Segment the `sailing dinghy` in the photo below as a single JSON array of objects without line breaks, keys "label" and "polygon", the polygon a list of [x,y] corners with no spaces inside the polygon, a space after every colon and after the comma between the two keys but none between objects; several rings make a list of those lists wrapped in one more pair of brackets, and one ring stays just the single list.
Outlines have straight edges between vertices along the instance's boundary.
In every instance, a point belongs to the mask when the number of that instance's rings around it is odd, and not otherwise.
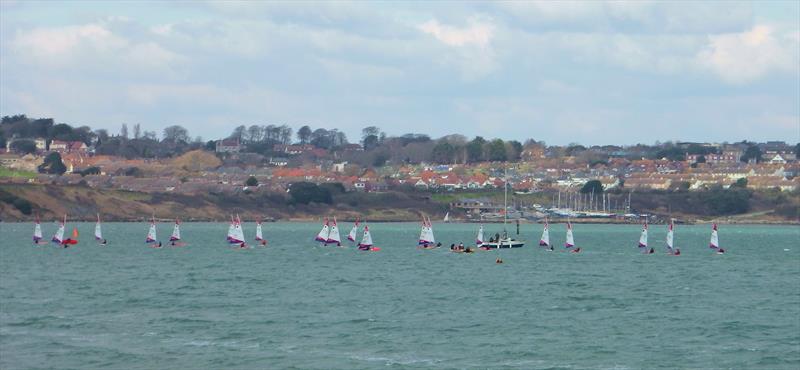
[{"label": "sailing dinghy", "polygon": [[573,253],[577,253],[581,252],[581,248],[579,247],[576,248],[575,245],[573,234],[572,225],[568,220],[567,224],[566,237],[565,248],[569,250]]},{"label": "sailing dinghy", "polygon": [[352,242],[356,242],[357,234],[359,225],[359,221],[357,217],[354,225],[350,231],[347,238],[349,240]]},{"label": "sailing dinghy", "polygon": [[266,246],[267,242],[263,237],[262,230],[262,221],[263,220],[259,219],[256,225],[256,227],[255,240],[261,244],[259,245]]},{"label": "sailing dinghy", "polygon": [[98,244],[103,245],[103,246],[107,244],[107,241],[103,238],[100,217],[98,212],[97,217],[97,219],[95,227],[94,234],[95,240],[100,243]]},{"label": "sailing dinghy", "polygon": [[150,227],[149,228],[145,243],[150,245],[151,247],[156,248],[161,248],[161,244],[157,239],[157,233],[155,220],[153,215],[151,219]]},{"label": "sailing dinghy", "polygon": [[539,246],[544,247],[549,251],[553,251],[553,247],[550,243],[549,232],[549,224],[547,219],[545,218],[544,228],[543,229],[539,244]]},{"label": "sailing dinghy", "polygon": [[35,224],[33,236],[33,243],[37,245],[41,245],[46,244],[46,242],[42,242],[43,238],[42,229],[41,230],[40,220],[37,213],[35,220]]},{"label": "sailing dinghy", "polygon": [[330,228],[326,242],[326,246],[328,244],[336,244],[337,246],[341,246],[341,240],[339,230],[337,224],[336,218],[334,217],[333,223]]},{"label": "sailing dinghy", "polygon": [[369,230],[368,225],[365,224],[363,237],[361,241],[358,246],[358,249],[362,251],[378,251],[381,249],[373,246],[373,242]]},{"label": "sailing dinghy", "polygon": [[423,217],[422,227],[418,244],[420,246],[424,249],[431,249],[436,247],[436,243],[432,228],[432,223],[429,218]]},{"label": "sailing dinghy", "polygon": [[329,225],[329,221],[327,217],[326,216],[325,221],[323,227],[316,237],[315,240],[321,243],[326,244],[327,244],[328,237],[330,232]]},{"label": "sailing dinghy", "polygon": [[674,239],[674,224],[671,219],[668,227],[668,231],[666,237],[666,245],[668,254],[673,255],[680,255],[680,248],[674,247],[673,243]]},{"label": "sailing dinghy", "polygon": [[179,219],[176,219],[175,222],[172,233],[170,237],[170,245],[176,247],[180,247],[188,245],[180,240],[182,240],[180,228],[180,223]]},{"label": "sailing dinghy", "polygon": [[718,254],[722,254],[725,253],[725,250],[719,246],[718,231],[718,227],[716,223],[714,223],[712,227],[712,231],[709,244],[709,248],[714,249],[716,250]]},{"label": "sailing dinghy", "polygon": [[654,252],[653,248],[648,249],[648,225],[645,219],[639,241],[638,246],[641,253],[646,254],[653,254]]}]

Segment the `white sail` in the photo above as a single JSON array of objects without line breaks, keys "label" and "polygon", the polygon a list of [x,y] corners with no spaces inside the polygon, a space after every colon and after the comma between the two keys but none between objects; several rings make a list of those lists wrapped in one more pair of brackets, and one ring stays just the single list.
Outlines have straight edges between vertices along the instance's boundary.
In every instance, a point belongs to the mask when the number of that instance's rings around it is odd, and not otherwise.
[{"label": "white sail", "polygon": [[231,219],[227,233],[226,240],[230,243],[234,243],[233,238],[234,228],[234,224],[235,222],[232,215],[231,218]]},{"label": "white sail", "polygon": [[42,231],[41,227],[40,222],[37,215],[34,228],[33,239],[34,243],[38,243],[39,241],[43,239]]},{"label": "white sail", "polygon": [[541,238],[540,239],[539,245],[544,247],[549,246],[550,246],[549,229],[549,224],[547,220],[545,220],[544,226]]},{"label": "white sail", "polygon": [[568,222],[567,225],[566,236],[566,240],[565,247],[567,248],[571,248],[575,246],[573,236],[572,226],[570,222]]},{"label": "white sail", "polygon": [[446,212],[446,216],[445,214],[443,221],[445,222],[449,222],[449,212]]},{"label": "white sail", "polygon": [[236,243],[243,243],[245,240],[243,229],[241,224],[241,220],[237,214],[237,217],[234,225],[233,238]]},{"label": "white sail", "polygon": [[262,230],[262,223],[263,222],[259,221],[256,226],[255,240],[257,241],[261,241],[265,239],[263,239]]},{"label": "white sail", "polygon": [[418,241],[418,245],[421,245],[428,244],[427,237],[427,223],[424,217],[423,216],[423,220],[419,237]]},{"label": "white sail", "polygon": [[66,216],[65,214],[63,222],[60,223],[58,228],[52,239],[52,241],[60,244],[63,243],[64,239],[65,227],[66,220]]},{"label": "white sail", "polygon": [[357,237],[357,233],[359,224],[359,222],[357,219],[354,225],[350,231],[348,235],[348,240],[355,242]]},{"label": "white sail", "polygon": [[672,252],[674,248],[673,244],[674,236],[674,227],[673,222],[670,222],[668,226],[668,231],[666,237],[666,244],[668,251]]},{"label": "white sail", "polygon": [[434,234],[432,227],[432,223],[429,217],[427,224],[428,224],[427,231],[427,239],[426,239],[429,243],[430,244],[435,244],[436,242]]},{"label": "white sail", "polygon": [[154,219],[151,222],[146,239],[146,243],[153,243],[157,241],[156,226]]},{"label": "white sail", "polygon": [[327,242],[329,234],[329,222],[327,218],[326,217],[324,226],[323,227],[316,237],[315,240],[320,242],[325,243]]},{"label": "white sail", "polygon": [[98,214],[95,228],[94,233],[95,239],[99,241],[103,240],[101,225],[99,214]]},{"label": "white sail", "polygon": [[341,240],[339,231],[335,217],[332,225],[331,225],[327,239],[326,243],[336,244],[340,244]]},{"label": "white sail", "polygon": [[484,242],[484,228],[482,224],[481,224],[479,228],[478,233],[476,237],[476,246],[480,247]]},{"label": "white sail", "polygon": [[718,230],[717,224],[715,222],[712,227],[712,231],[709,244],[709,247],[713,249],[719,249]]},{"label": "white sail", "polygon": [[372,238],[367,225],[365,225],[363,237],[362,238],[361,243],[359,243],[359,247],[371,247],[373,244]]},{"label": "white sail", "polygon": [[180,226],[180,222],[176,219],[172,233],[170,237],[170,241],[176,241],[181,240]]},{"label": "white sail", "polygon": [[648,244],[648,227],[646,221],[643,226],[638,245],[639,248],[647,248]]}]

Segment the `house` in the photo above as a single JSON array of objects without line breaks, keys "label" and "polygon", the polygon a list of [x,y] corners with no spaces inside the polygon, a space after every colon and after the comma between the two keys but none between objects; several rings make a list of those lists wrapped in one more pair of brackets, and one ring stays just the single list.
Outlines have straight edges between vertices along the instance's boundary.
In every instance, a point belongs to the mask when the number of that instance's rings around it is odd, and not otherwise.
[{"label": "house", "polygon": [[723,154],[714,154],[712,153],[703,155],[699,154],[686,154],[686,158],[688,162],[692,163],[696,163],[700,157],[704,157],[706,163],[720,164],[721,163],[735,163],[739,161],[743,153],[739,150],[728,150],[721,153]]},{"label": "house", "polygon": [[[64,153],[78,153],[80,154],[88,152],[88,146],[84,143],[80,141],[69,141],[53,140],[49,146],[49,150],[53,152]],[[38,149],[38,143],[37,146]]]},{"label": "house", "polygon": [[239,153],[241,145],[240,144],[239,139],[224,139],[216,141],[216,146],[215,151],[218,153]]},{"label": "house", "polygon": [[781,155],[776,153],[772,158],[767,161],[768,163],[773,164],[784,164],[788,162],[781,156]]}]

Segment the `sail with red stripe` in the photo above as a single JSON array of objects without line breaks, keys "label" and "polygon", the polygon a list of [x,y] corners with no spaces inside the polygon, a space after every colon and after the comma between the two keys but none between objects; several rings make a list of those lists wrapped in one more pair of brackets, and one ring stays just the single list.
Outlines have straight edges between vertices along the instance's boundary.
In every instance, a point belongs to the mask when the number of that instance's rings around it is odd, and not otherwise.
[{"label": "sail with red stripe", "polygon": [[150,225],[146,239],[146,243],[153,243],[157,242],[157,237],[156,224],[153,216]]},{"label": "sail with red stripe", "polygon": [[180,223],[181,222],[177,219],[176,218],[174,226],[173,231],[170,237],[170,241],[177,241],[181,240]]},{"label": "sail with red stripe", "polygon": [[568,220],[567,224],[566,237],[565,248],[573,248],[575,245],[573,236],[573,232],[571,223]]},{"label": "sail with red stripe", "polygon": [[357,237],[357,233],[359,225],[359,221],[358,218],[357,218],[354,225],[350,231],[348,235],[347,239],[353,242],[355,242]]},{"label": "sail with red stripe", "polygon": [[640,237],[638,245],[641,251],[645,252],[648,245],[648,226],[646,220],[643,225],[642,231]]},{"label": "sail with red stripe", "polygon": [[330,232],[329,227],[329,222],[328,218],[325,218],[325,222],[322,229],[321,230],[316,237],[315,240],[320,242],[323,243],[327,243],[328,237]]},{"label": "sail with red stripe", "polygon": [[712,227],[712,232],[710,237],[709,248],[715,249],[718,250],[720,249],[718,235],[718,227],[716,223],[714,223]]},{"label": "sail with red stripe", "polygon": [[539,246],[545,247],[550,246],[549,229],[549,224],[547,219],[545,219],[545,221],[543,231],[540,239]]}]

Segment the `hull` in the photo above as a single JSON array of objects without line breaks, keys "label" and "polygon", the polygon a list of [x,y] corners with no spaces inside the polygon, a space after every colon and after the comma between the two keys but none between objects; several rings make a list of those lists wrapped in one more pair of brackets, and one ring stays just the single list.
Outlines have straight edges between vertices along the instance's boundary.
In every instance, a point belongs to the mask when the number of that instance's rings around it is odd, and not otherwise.
[{"label": "hull", "polygon": [[518,248],[524,247],[524,241],[511,240],[510,241],[492,242],[486,242],[481,245],[482,248],[493,249]]}]

